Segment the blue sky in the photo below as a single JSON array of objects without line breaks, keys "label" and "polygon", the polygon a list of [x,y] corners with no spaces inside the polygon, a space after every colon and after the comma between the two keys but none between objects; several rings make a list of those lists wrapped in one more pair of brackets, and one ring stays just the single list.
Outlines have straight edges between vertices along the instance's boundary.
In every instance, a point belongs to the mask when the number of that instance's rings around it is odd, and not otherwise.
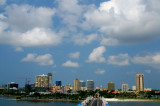
[{"label": "blue sky", "polygon": [[160,89],[159,81],[160,69],[160,24],[160,1],[152,0],[110,0],[111,1],[103,0],[30,0],[0,0],[0,73],[0,84],[3,84],[11,82],[16,82],[20,84],[20,86],[24,86],[25,78],[29,78],[31,83],[35,83],[35,75],[46,74],[50,72],[53,74],[53,83],[57,80],[61,80],[63,85],[72,84],[75,78],[86,81],[87,80],[95,80],[95,86],[102,86],[106,88],[107,83],[111,81],[116,83],[116,88],[121,88],[121,83],[124,82],[128,83],[130,88],[137,83],[135,78],[137,73],[143,73],[145,77],[145,88]]}]

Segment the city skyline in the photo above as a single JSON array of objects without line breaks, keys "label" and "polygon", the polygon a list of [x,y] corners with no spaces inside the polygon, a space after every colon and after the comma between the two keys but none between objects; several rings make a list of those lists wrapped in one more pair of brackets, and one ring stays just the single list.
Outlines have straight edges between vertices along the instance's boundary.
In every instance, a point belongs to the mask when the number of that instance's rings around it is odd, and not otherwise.
[{"label": "city skyline", "polygon": [[136,85],[136,73],[142,73],[145,75],[144,80],[144,88],[160,89],[159,81],[160,79],[160,46],[160,29],[159,31],[160,23],[160,1],[146,0],[148,1],[140,0],[135,1],[131,0],[123,1],[125,0],[50,0],[0,0],[0,73],[0,84],[6,84],[10,82],[14,82],[18,83],[20,87],[24,86],[27,77],[30,81],[30,83],[34,83],[36,75],[41,75],[47,73],[52,73],[52,81],[62,81],[62,85],[72,84],[75,78],[86,81],[89,80],[94,80],[95,86],[99,86],[107,87],[106,83],[111,82],[115,82],[115,89],[122,87],[122,82],[127,82],[129,87],[131,90],[132,85]]}]

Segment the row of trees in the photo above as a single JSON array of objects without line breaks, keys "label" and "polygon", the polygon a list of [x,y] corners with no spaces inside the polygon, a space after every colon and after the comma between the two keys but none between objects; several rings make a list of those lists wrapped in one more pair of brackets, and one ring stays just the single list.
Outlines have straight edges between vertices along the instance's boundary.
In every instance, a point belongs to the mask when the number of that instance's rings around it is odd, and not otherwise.
[{"label": "row of trees", "polygon": [[[141,92],[137,93],[133,92],[120,93],[116,93],[112,91],[110,92],[106,91],[108,90],[102,91],[97,90],[95,91],[78,91],[77,93],[73,93],[70,91],[69,90],[67,94],[56,92],[57,93],[45,94],[41,94],[35,90],[33,91],[29,91],[23,92],[20,90],[6,89],[2,89],[4,90],[0,90],[0,95],[7,95],[18,96],[24,98],[30,98],[47,99],[67,99],[78,100],[82,100],[89,96],[96,96],[97,92],[99,93],[99,96],[107,98],[147,98],[158,97],[156,98],[160,97],[160,94],[155,93],[155,91]],[[29,95],[30,92],[36,92],[32,95]]]}]

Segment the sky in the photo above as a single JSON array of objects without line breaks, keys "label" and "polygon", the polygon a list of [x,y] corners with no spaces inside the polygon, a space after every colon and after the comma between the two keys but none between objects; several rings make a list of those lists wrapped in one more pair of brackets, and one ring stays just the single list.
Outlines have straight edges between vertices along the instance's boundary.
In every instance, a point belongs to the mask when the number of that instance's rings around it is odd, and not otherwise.
[{"label": "sky", "polygon": [[29,82],[34,84],[36,75],[51,73],[53,74],[53,83],[58,80],[62,80],[62,85],[73,84],[73,80],[77,78],[80,80],[94,80],[95,86],[106,88],[108,82],[114,82],[116,89],[121,88],[121,84],[124,82],[128,83],[130,89],[131,87],[136,84],[136,73],[144,73],[144,78],[145,88],[160,89],[160,45],[160,4],[160,0],[80,0],[0,0],[0,84],[6,84],[10,82],[16,82],[22,87],[25,85],[26,78],[31,81]]}]

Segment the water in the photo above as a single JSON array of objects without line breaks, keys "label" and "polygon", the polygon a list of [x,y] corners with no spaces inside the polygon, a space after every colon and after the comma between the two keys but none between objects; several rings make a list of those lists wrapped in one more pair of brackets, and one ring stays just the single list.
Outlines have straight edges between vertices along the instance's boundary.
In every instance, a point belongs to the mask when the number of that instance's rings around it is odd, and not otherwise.
[{"label": "water", "polygon": [[11,101],[3,100],[1,101],[0,102],[0,106],[77,106],[78,103],[66,102],[38,102],[24,101]]},{"label": "water", "polygon": [[[52,102],[45,101],[47,102],[38,101],[40,102],[30,101],[20,101],[4,100],[0,100],[0,106],[77,106],[78,104],[79,103],[65,102],[57,102],[51,101]],[[109,102],[109,105],[112,106],[160,106],[160,101],[154,101],[148,102],[149,101],[145,102]],[[0,96],[0,99],[15,99],[15,97],[4,97]]]},{"label": "water", "polygon": [[160,101],[155,101],[147,102],[149,101],[145,102],[108,102],[110,106],[160,106]]}]

